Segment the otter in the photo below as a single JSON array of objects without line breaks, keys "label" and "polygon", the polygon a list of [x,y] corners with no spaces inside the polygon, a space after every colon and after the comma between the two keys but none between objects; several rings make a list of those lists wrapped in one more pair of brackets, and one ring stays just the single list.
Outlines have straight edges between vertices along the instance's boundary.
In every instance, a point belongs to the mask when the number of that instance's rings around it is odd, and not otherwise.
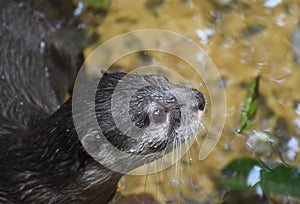
[{"label": "otter", "polygon": [[[111,151],[102,144],[88,143],[100,133],[91,129],[80,139],[78,131],[85,128],[90,122],[91,118],[85,111],[79,112],[76,117],[81,119],[81,123],[75,127],[73,110],[74,96],[64,102],[64,96],[67,91],[72,90],[73,84],[81,64],[81,46],[76,39],[81,39],[81,34],[78,30],[63,24],[55,25],[56,19],[49,20],[46,11],[31,8],[29,4],[23,2],[1,0],[0,13],[0,117],[0,203],[107,203],[111,200],[115,193],[119,179],[127,172],[141,165],[152,161],[171,151],[175,143],[184,142],[190,134],[198,131],[201,121],[201,115],[205,108],[205,98],[198,90],[173,84],[161,76],[118,73],[106,73],[99,79],[94,101],[96,117],[101,133],[108,142],[119,151],[126,153],[125,156],[143,156],[131,163],[127,169],[122,172],[111,169],[104,163],[98,161],[99,157],[114,161],[114,165],[119,166],[118,161],[123,159],[107,152]],[[89,91],[89,82],[78,93],[83,95],[75,102],[85,107],[89,107],[85,100],[84,94]],[[112,100],[124,104],[124,99],[128,100],[128,110],[125,114],[123,109],[118,109],[118,103],[113,104]],[[131,85],[140,87],[127,97],[126,92]],[[86,144],[95,146],[96,155],[92,155],[86,148]],[[127,124],[132,124],[132,128],[126,129]],[[124,119],[124,114],[130,116]]]}]

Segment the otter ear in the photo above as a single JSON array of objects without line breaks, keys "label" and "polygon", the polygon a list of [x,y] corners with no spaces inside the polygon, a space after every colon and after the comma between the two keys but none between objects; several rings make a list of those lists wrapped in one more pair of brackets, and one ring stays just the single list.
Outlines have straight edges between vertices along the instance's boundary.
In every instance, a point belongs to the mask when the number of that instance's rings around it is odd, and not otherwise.
[{"label": "otter ear", "polygon": [[135,123],[135,127],[136,126],[140,128],[142,128],[146,127],[150,124],[150,120],[148,114],[142,111],[139,111],[137,112],[133,114],[132,113],[131,121]]}]

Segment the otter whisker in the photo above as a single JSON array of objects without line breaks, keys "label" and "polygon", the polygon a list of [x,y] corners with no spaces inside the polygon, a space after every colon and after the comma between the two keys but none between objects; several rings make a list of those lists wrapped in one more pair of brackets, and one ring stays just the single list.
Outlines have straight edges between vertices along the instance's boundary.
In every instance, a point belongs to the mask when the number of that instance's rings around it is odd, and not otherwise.
[{"label": "otter whisker", "polygon": [[[191,171],[191,163],[192,157],[190,153],[190,149],[188,149],[186,155],[187,164],[188,172],[189,180],[193,190],[195,193],[195,188],[193,184],[193,181]],[[187,148],[191,147],[188,145],[188,140],[186,144]]]},{"label": "otter whisker", "polygon": [[201,147],[201,143],[198,137],[195,137],[195,140],[197,144],[197,146]]},{"label": "otter whisker", "polygon": [[155,196],[157,199],[158,195],[158,189],[157,184],[158,186],[157,172],[157,164],[155,161],[154,165],[154,169],[155,175],[154,173],[155,179],[155,185],[156,183],[155,187],[156,185],[155,192]]},{"label": "otter whisker", "polygon": [[[147,169],[147,173],[145,177],[144,188],[144,192],[146,192],[146,188],[148,180],[148,176],[149,170],[150,167],[148,165]],[[155,162],[156,162],[156,161],[155,160]]]},{"label": "otter whisker", "polygon": [[180,155],[181,151],[181,148],[182,150],[181,145],[181,140],[177,140],[178,143],[176,144],[178,145],[176,151],[176,176],[175,178],[177,183],[178,181],[178,176],[180,168],[180,161],[179,161],[181,154]]},{"label": "otter whisker", "polygon": [[203,129],[205,128],[204,124],[201,122],[198,124],[196,125],[199,126]]},{"label": "otter whisker", "polygon": [[178,152],[177,154],[178,150],[177,148],[178,146],[177,142],[178,140],[176,139],[172,142],[174,143],[175,149],[173,149],[174,157],[172,155],[172,163],[174,163],[174,165],[172,165],[171,179],[173,180],[173,178],[176,173],[176,169],[177,168],[173,167],[178,165],[176,161],[177,161],[177,156]]},{"label": "otter whisker", "polygon": [[128,191],[128,189],[132,188],[133,184],[136,182],[137,178],[136,176],[134,177],[130,176],[132,177],[128,177],[130,178],[130,183],[125,185],[127,186],[125,187],[124,188],[123,190]]},{"label": "otter whisker", "polygon": [[173,151],[177,148],[176,144],[176,140],[177,140],[176,138],[173,142],[172,147],[173,152],[172,150],[172,155],[171,159],[172,163],[176,160],[174,160],[175,151]]}]

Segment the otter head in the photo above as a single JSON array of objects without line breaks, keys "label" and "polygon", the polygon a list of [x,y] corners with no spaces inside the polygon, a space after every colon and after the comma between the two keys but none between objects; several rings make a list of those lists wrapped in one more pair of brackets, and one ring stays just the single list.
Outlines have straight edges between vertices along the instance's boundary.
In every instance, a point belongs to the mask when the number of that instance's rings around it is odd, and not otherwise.
[{"label": "otter head", "polygon": [[160,76],[131,74],[126,75],[118,73],[119,74],[104,74],[98,86],[96,97],[96,110],[98,122],[103,134],[112,145],[119,150],[134,155],[156,155],[152,158],[158,158],[187,140],[190,136],[198,133],[201,126],[201,119],[205,106],[205,100],[202,94],[198,90],[170,83],[166,78]]}]

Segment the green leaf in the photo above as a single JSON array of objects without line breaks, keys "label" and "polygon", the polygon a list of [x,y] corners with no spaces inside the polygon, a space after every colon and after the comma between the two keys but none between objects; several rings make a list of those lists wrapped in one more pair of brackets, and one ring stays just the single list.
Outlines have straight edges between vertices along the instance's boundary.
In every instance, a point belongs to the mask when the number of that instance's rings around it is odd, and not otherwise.
[{"label": "green leaf", "polygon": [[262,171],[262,178],[261,185],[264,192],[282,195],[295,197],[299,197],[300,199],[300,169],[288,167],[281,165],[269,171]]},{"label": "green leaf", "polygon": [[248,89],[248,93],[244,103],[244,106],[242,111],[241,118],[238,130],[237,130],[240,134],[243,130],[248,129],[252,126],[254,117],[259,105],[259,82],[260,76],[257,76],[251,83]]},{"label": "green leaf", "polygon": [[109,8],[111,4],[111,0],[87,0],[85,1],[92,5],[96,7],[105,9],[105,10]]},{"label": "green leaf", "polygon": [[260,165],[258,161],[250,159],[240,159],[234,161],[230,163],[222,170],[222,174],[221,183],[223,186],[228,187],[234,190],[255,190],[255,186],[249,186],[247,183],[247,178],[252,168],[257,165],[258,166]]},{"label": "green leaf", "polygon": [[[272,194],[296,197],[300,198],[300,169],[287,166],[281,164],[274,168],[270,168],[265,164],[256,160],[245,158],[243,159],[235,160],[228,164],[222,171],[222,175],[220,183],[225,187],[235,190],[254,191],[257,185],[260,185],[263,192],[268,194]],[[250,172],[255,166],[260,167],[260,179],[258,183],[253,186],[248,186],[247,182]]]}]

